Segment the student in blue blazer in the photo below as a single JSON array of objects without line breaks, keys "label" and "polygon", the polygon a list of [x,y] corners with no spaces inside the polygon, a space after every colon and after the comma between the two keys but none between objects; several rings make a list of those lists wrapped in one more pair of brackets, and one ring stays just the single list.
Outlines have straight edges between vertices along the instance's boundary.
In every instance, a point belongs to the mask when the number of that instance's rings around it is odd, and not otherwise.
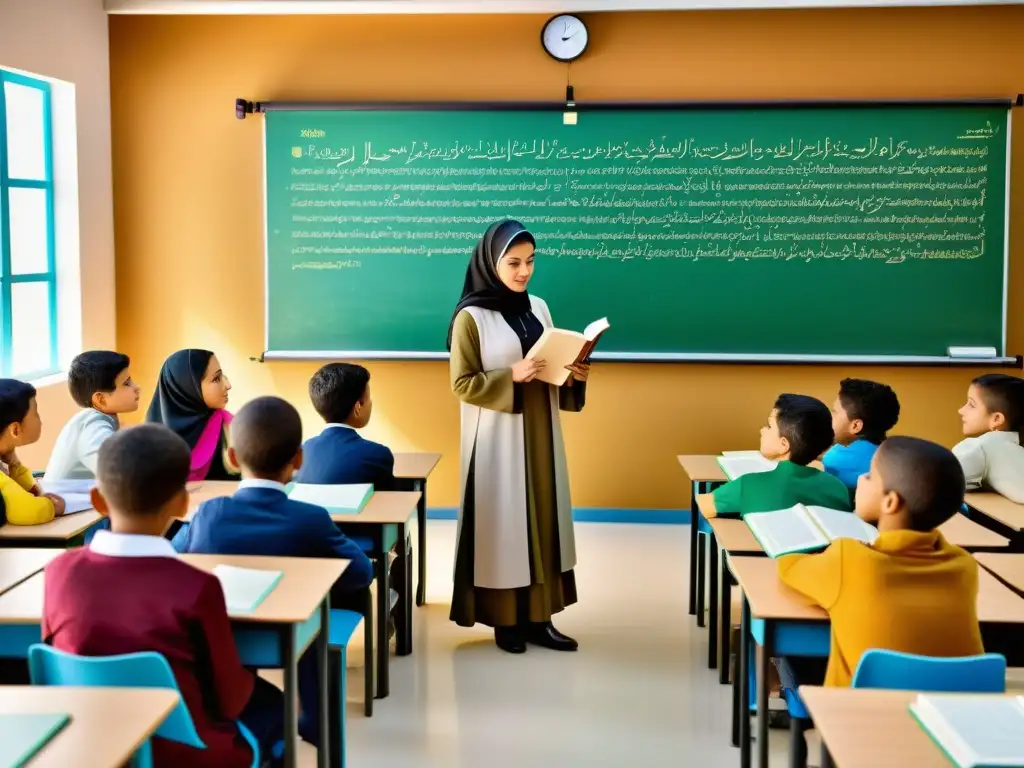
[{"label": "student in blue blazer", "polygon": [[[364,603],[361,593],[373,580],[373,567],[361,549],[338,529],[324,508],[288,499],[284,486],[303,463],[301,420],[295,408],[278,397],[261,397],[245,405],[234,418],[231,429],[230,461],[241,468],[243,478],[235,495],[206,501],[197,511],[190,524],[182,528],[172,542],[178,552],[310,557],[335,557],[349,560],[350,564],[331,590],[332,606],[361,610]],[[299,661],[299,688],[301,707],[299,730],[303,740],[319,745],[318,680],[315,649],[311,646]]]},{"label": "student in blue blazer", "polygon": [[314,484],[373,484],[376,491],[394,489],[394,455],[386,446],[367,440],[357,433],[370,422],[373,404],[370,389],[370,373],[362,366],[343,363],[331,363],[321,368],[312,378],[309,384],[309,393],[315,409],[328,424],[321,434],[308,440],[304,446],[304,461],[298,477],[300,482]]}]

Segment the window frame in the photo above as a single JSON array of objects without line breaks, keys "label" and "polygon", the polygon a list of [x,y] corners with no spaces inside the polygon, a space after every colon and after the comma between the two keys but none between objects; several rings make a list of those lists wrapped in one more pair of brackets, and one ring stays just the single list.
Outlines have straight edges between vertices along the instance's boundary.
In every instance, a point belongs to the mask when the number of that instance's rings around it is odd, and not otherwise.
[{"label": "window frame", "polygon": [[[59,372],[56,247],[53,153],[52,101],[51,85],[48,81],[0,68],[0,375],[28,380]],[[44,180],[12,179],[9,175],[6,109],[6,83],[12,83],[42,92],[43,114]],[[13,333],[12,300],[12,286],[17,283],[43,283],[48,284],[50,354],[47,366],[39,370],[14,372],[12,368]],[[11,273],[11,259],[9,193],[10,189],[42,189],[46,193],[47,271],[15,275]]]}]

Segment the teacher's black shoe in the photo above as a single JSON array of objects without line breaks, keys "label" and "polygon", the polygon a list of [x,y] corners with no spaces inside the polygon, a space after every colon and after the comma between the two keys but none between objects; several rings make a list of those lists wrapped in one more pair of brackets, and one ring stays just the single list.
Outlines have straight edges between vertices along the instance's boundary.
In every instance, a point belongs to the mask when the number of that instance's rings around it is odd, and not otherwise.
[{"label": "teacher's black shoe", "polygon": [[531,623],[528,628],[527,637],[528,642],[557,651],[576,651],[578,647],[578,641],[559,632],[550,621],[549,622]]},{"label": "teacher's black shoe", "polygon": [[501,649],[512,654],[521,654],[526,652],[526,642],[521,631],[518,627],[495,627],[494,633],[496,645]]}]

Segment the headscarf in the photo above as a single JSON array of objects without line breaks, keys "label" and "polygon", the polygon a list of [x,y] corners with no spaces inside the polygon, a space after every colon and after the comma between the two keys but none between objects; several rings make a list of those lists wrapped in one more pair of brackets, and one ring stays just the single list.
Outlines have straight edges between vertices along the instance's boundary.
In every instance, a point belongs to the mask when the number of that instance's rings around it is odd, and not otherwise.
[{"label": "headscarf", "polygon": [[190,449],[194,450],[215,410],[206,405],[202,392],[202,380],[213,353],[207,350],[187,349],[176,352],[165,361],[161,369],[158,384],[146,418],[147,422],[161,423],[182,437],[188,444]]},{"label": "headscarf", "polygon": [[467,269],[462,294],[452,316],[447,337],[447,347],[450,352],[455,319],[464,308],[475,306],[503,313],[525,313],[530,311],[530,299],[527,292],[515,292],[503,284],[497,273],[497,265],[512,245],[524,242],[536,245],[534,237],[519,221],[504,220],[492,224],[474,248]]}]

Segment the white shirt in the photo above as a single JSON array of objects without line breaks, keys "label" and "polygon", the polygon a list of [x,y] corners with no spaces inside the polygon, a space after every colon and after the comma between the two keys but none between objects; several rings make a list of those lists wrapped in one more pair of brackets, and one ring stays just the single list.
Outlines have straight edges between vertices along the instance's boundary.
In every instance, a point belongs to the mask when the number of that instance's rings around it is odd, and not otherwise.
[{"label": "white shirt", "polygon": [[249,488],[277,490],[283,493],[287,493],[287,488],[284,484],[270,480],[255,478],[245,479],[239,482],[237,491]]},{"label": "white shirt", "polygon": [[341,423],[329,423],[325,425],[324,430],[335,428],[341,428],[346,429],[355,430],[355,427],[347,424]]},{"label": "white shirt", "polygon": [[177,553],[169,540],[160,536],[156,536],[136,534],[125,534],[104,530],[98,530],[90,542],[90,550],[98,554],[115,557],[178,557]]},{"label": "white shirt", "polygon": [[987,487],[1016,503],[1024,503],[1024,448],[1019,443],[1018,432],[992,431],[977,437],[964,439],[952,449],[962,466],[968,491]]},{"label": "white shirt", "polygon": [[65,425],[55,443],[44,476],[50,480],[67,480],[90,479],[95,477],[99,449],[103,442],[118,431],[118,418],[103,413],[92,408],[87,408],[74,415]]}]

